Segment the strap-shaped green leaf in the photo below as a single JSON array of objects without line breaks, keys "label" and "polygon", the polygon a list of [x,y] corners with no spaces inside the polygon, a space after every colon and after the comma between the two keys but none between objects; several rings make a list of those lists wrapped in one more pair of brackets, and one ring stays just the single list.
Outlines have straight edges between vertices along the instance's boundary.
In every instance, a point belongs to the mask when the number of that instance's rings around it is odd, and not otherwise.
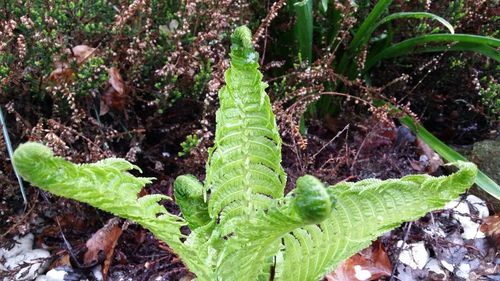
[{"label": "strap-shaped green leaf", "polygon": [[429,211],[441,208],[448,202],[456,198],[472,185],[477,172],[476,166],[471,163],[458,161],[454,164],[461,170],[447,177],[433,177],[426,175],[413,175],[404,177],[400,179],[383,180],[369,179],[355,183],[343,182],[329,188],[329,192],[336,200],[331,216],[318,225],[310,225],[296,230],[284,236],[283,261],[278,264],[276,280],[297,281],[318,280],[337,266],[340,262],[366,247],[375,239],[382,234],[398,226],[403,222],[417,219]]}]

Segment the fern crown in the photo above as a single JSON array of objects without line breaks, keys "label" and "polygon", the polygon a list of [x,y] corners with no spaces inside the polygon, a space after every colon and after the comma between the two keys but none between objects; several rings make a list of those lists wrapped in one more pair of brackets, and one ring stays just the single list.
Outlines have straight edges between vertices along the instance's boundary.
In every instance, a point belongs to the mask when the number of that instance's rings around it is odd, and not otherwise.
[{"label": "fern crown", "polygon": [[[281,165],[281,141],[269,98],[265,92],[266,85],[258,68],[258,56],[253,47],[250,30],[244,26],[236,29],[232,37],[231,66],[225,73],[226,84],[219,92],[220,107],[216,114],[216,128],[214,145],[209,151],[204,184],[192,175],[179,176],[174,183],[174,196],[183,216],[173,215],[157,202],[170,197],[157,194],[138,197],[141,188],[153,179],[132,176],[128,171],[139,168],[124,160],[117,158],[106,159],[93,164],[74,164],[53,155],[50,149],[41,144],[31,143],[20,145],[14,154],[13,161],[20,174],[32,184],[57,195],[87,203],[105,211],[138,222],[168,244],[181,258],[189,269],[196,274],[198,280],[262,280],[311,281],[318,280],[345,259],[367,246],[380,235],[405,221],[414,220],[454,199],[473,183],[477,169],[472,163],[460,162],[454,163],[460,170],[447,177],[433,177],[426,175],[414,175],[388,180],[369,179],[354,183],[344,182],[329,186],[313,176],[307,175],[299,178],[293,191],[285,196],[286,175]],[[180,229],[186,226],[192,230],[188,236]]]}]

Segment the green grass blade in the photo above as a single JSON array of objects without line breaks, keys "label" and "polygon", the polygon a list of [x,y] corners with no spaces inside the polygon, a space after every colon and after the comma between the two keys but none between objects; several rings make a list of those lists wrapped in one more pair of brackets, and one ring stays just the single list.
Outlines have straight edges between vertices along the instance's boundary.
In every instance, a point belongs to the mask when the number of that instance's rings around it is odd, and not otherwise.
[{"label": "green grass blade", "polygon": [[462,52],[467,51],[479,53],[491,58],[496,61],[500,61],[500,54],[495,48],[485,45],[481,44],[477,44],[465,42],[466,43],[457,43],[451,46],[449,44],[441,46],[434,46],[423,49],[417,50],[413,53],[422,53],[437,52],[458,51]]},{"label": "green grass blade", "polygon": [[377,3],[358,29],[351,42],[349,48],[354,50],[360,47],[363,41],[363,39],[370,36],[370,31],[375,24],[388,7],[392,2],[392,0],[383,0],[377,2]]},{"label": "green grass blade", "polygon": [[[413,120],[410,116],[407,115],[399,119],[402,123],[409,127],[414,133],[428,145],[442,157],[449,162],[455,162],[459,160],[468,161],[467,159],[456,151],[451,148],[441,141],[423,127]],[[485,174],[482,171],[478,171],[478,174],[476,178],[475,183],[482,189],[487,192],[495,198],[500,199],[500,186]]]},{"label": "green grass blade", "polygon": [[439,22],[449,30],[451,34],[454,34],[455,32],[453,27],[448,21],[441,17],[431,13],[425,12],[400,12],[398,13],[394,13],[382,19],[373,29],[374,30],[381,25],[393,20],[397,19],[406,18],[414,18],[418,19],[427,18],[438,21]]},{"label": "green grass blade", "polygon": [[329,0],[321,0],[322,7],[324,12],[327,12],[328,10],[328,6]]},{"label": "green grass blade", "polygon": [[313,0],[304,0],[293,4],[297,19],[295,28],[296,36],[299,46],[299,51],[303,60],[307,60],[312,63],[312,52],[313,30]]},{"label": "green grass blade", "polygon": [[[364,72],[368,70],[381,60],[406,55],[412,53],[419,53],[433,51],[458,50],[474,51],[488,56],[497,61],[500,61],[500,52],[494,49],[500,47],[500,40],[495,38],[483,36],[464,34],[430,34],[408,39],[393,45],[387,48],[374,56],[368,58],[366,62]],[[445,44],[454,43],[459,47],[447,46],[438,47],[434,46],[429,47],[421,46],[423,44],[432,42]]]},{"label": "green grass blade", "polygon": [[372,27],[375,26],[379,19],[389,6],[392,2],[392,0],[381,0],[377,2],[377,3],[356,32],[350,44],[349,43],[348,51],[343,55],[337,68],[338,73],[344,74],[347,69],[350,62],[352,62],[352,58],[358,53],[361,48],[364,42],[366,42],[370,36],[373,29]]}]

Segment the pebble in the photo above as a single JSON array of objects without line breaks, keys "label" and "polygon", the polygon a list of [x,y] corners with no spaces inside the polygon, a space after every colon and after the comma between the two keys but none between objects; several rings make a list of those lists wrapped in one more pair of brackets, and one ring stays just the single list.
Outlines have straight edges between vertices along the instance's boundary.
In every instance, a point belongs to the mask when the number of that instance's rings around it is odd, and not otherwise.
[{"label": "pebble", "polygon": [[418,242],[409,244],[406,244],[401,240],[397,242],[397,246],[400,247],[402,246],[402,250],[399,256],[399,259],[402,263],[407,265],[413,269],[423,269],[429,260],[430,256],[427,250],[423,241]]},{"label": "pebble", "polygon": [[463,229],[462,238],[467,239],[485,238],[485,234],[480,231],[480,224],[472,220],[471,214],[468,203],[469,203],[479,212],[480,216],[484,215],[488,216],[489,212],[482,207],[483,203],[486,208],[486,204],[482,200],[475,196],[469,195],[466,200],[456,200],[452,201],[445,205],[445,209],[452,209],[454,212],[452,216],[459,222]]},{"label": "pebble", "polygon": [[434,258],[430,258],[428,262],[425,266],[424,268],[430,271],[432,271],[438,274],[442,274],[445,276],[447,275],[441,266],[439,261],[438,260]]},{"label": "pebble", "polygon": [[466,198],[466,202],[467,201],[475,208],[478,213],[478,217],[481,218],[485,218],[489,216],[489,211],[485,201],[481,199],[476,196],[472,195],[468,195]]},{"label": "pebble", "polygon": [[439,261],[441,262],[442,266],[448,270],[448,271],[453,272],[454,270],[454,265],[444,260]]},{"label": "pebble", "polygon": [[61,268],[56,268],[49,270],[45,275],[41,275],[37,277],[35,281],[64,281],[66,276],[67,274],[68,276],[68,272]]},{"label": "pebble", "polygon": [[470,264],[466,263],[463,263],[459,265],[456,272],[455,271],[456,276],[466,279],[469,277],[469,274],[471,270],[471,268]]}]

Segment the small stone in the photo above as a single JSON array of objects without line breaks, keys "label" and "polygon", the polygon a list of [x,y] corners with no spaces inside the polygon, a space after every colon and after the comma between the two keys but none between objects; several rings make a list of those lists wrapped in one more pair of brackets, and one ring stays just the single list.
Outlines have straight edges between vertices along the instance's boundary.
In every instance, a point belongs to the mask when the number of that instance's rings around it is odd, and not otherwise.
[{"label": "small stone", "polygon": [[[454,200],[446,204],[444,208],[453,210],[453,216],[461,225],[463,229],[462,237],[465,239],[469,239],[484,238],[485,234],[479,230],[480,224],[473,221],[471,217],[471,213],[467,202],[458,200]],[[478,202],[483,202],[478,198],[476,199],[471,196],[471,200],[475,203],[474,207],[476,206],[480,206]],[[481,211],[484,213],[484,210]]]},{"label": "small stone", "polygon": [[50,270],[44,275],[39,275],[35,281],[64,281],[66,276],[69,274],[64,270],[60,268],[55,268]]},{"label": "small stone", "polygon": [[409,266],[413,269],[423,269],[427,263],[429,259],[429,253],[425,247],[425,245],[423,241],[418,242],[410,244],[403,243],[403,241],[398,241],[398,247],[404,246],[400,254],[399,259],[401,262]]},{"label": "small stone", "polygon": [[454,267],[453,264],[451,264],[444,260],[439,261],[441,262],[442,266],[448,270],[448,271],[452,272],[454,271]]},{"label": "small stone", "polygon": [[469,272],[470,274],[471,269],[470,265],[467,263],[463,263],[459,265],[455,274],[459,277],[467,279],[469,276]]},{"label": "small stone", "polygon": [[15,243],[15,244],[11,249],[1,248],[0,249],[0,257],[4,257],[6,259],[10,258],[19,254],[27,250],[31,250],[33,246],[34,236],[34,235],[30,233],[22,237],[16,236],[14,237]]},{"label": "small stone", "polygon": [[92,268],[92,272],[94,276],[96,281],[102,281],[103,279],[102,269],[101,265],[97,265],[99,266],[96,266]]},{"label": "small stone", "polygon": [[440,264],[438,260],[434,258],[431,258],[425,266],[425,270],[426,269],[435,273],[444,275],[443,277],[447,276],[446,275],[445,271],[443,269]]},{"label": "small stone", "polygon": [[15,256],[7,259],[4,265],[7,269],[12,270],[16,270],[20,267],[15,276],[15,280],[32,280],[37,277],[38,273],[46,266],[46,259],[50,257],[50,253],[48,251],[41,249],[37,249],[33,250],[27,251]]},{"label": "small stone", "polygon": [[484,201],[478,197],[473,195],[468,195],[466,199],[478,213],[479,218],[485,218],[489,216],[489,211],[485,201]]}]

